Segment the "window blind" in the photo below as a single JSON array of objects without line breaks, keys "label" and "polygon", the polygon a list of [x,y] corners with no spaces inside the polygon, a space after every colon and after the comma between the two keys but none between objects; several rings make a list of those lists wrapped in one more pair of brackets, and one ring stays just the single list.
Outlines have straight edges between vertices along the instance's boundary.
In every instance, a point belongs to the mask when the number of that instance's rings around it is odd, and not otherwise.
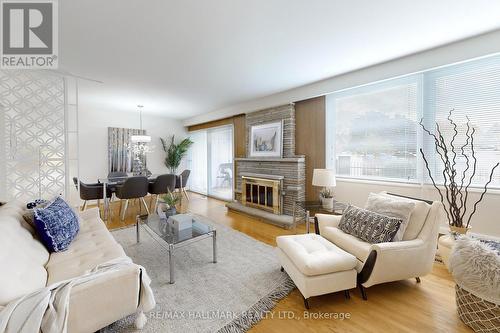
[{"label": "window blind", "polygon": [[335,134],[331,144],[334,152],[334,158],[330,163],[336,165],[336,173],[340,176],[359,178],[417,181],[417,157],[418,148],[417,144],[419,92],[419,76],[414,76],[382,83],[374,84],[328,96],[330,109],[331,120],[335,125],[333,131],[327,131]]},{"label": "window blind", "polygon": [[[466,168],[466,160],[460,153],[460,147],[464,145],[466,140],[467,116],[470,120],[470,125],[475,129],[474,142],[475,154],[477,158],[477,169],[472,185],[481,186],[488,181],[491,167],[500,161],[500,56],[494,56],[430,71],[425,74],[425,86],[424,109],[426,118],[438,123],[444,137],[450,141],[454,134],[453,127],[447,118],[452,109],[452,118],[458,125],[459,134],[455,140],[454,145],[459,153],[456,158],[456,167],[462,179],[462,173]],[[434,163],[439,157],[434,155],[433,162],[433,173],[436,180],[442,181],[442,163]],[[430,155],[435,153],[433,143],[426,139],[425,143],[426,153]],[[500,171],[494,175],[492,186],[500,187]],[[466,176],[470,176],[472,172],[472,167],[470,167]],[[428,125],[435,128],[435,124],[426,121]],[[467,149],[466,153],[470,155],[471,151]]]},{"label": "window blind", "polygon": [[[423,132],[419,125],[421,118],[426,127],[434,133],[437,123],[448,144],[454,135],[454,129],[448,118],[451,109],[459,132],[454,141],[457,152],[456,158],[450,151],[449,157],[455,157],[455,166],[461,178],[467,166],[466,159],[462,156],[460,148],[465,145],[468,117],[470,126],[475,129],[474,145],[477,164],[472,186],[483,186],[489,177],[491,167],[500,161],[500,54],[426,71],[416,74],[350,89],[327,95],[327,166],[336,169],[337,176],[367,179],[383,179],[404,182],[430,182],[418,149],[422,147],[430,165],[433,178],[438,182],[443,182],[442,165],[435,151],[433,139]],[[491,186],[500,188],[500,172],[495,172]],[[466,180],[472,173],[472,165],[466,173]],[[466,148],[465,153],[471,155],[470,148]]]}]

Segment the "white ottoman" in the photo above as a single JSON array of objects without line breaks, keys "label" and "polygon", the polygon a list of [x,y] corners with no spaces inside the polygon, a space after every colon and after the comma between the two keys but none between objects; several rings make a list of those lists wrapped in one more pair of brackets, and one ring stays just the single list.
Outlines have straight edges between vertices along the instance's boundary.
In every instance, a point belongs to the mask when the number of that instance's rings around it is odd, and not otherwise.
[{"label": "white ottoman", "polygon": [[356,277],[357,273],[355,269],[357,262],[356,257],[346,252],[327,240],[321,236],[316,234],[303,234],[299,235],[280,236],[276,238],[277,246],[276,250],[282,267],[288,274],[304,297],[305,308],[309,309],[308,298],[315,296],[341,291],[345,291],[346,298],[349,298],[349,289],[356,287]]}]

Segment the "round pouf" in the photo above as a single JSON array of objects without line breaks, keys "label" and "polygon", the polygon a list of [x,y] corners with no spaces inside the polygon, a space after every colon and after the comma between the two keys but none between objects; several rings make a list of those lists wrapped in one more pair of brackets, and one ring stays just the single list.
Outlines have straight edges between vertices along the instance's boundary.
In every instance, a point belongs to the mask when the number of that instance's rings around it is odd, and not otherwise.
[{"label": "round pouf", "polygon": [[476,332],[500,332],[500,253],[497,242],[491,241],[487,241],[463,236],[456,239],[453,249],[449,258],[449,269],[456,283],[456,299],[458,315],[462,321]]},{"label": "round pouf", "polygon": [[476,332],[486,332],[484,333],[498,332],[500,329],[500,306],[482,299],[456,285],[456,299],[458,314],[462,321]]}]

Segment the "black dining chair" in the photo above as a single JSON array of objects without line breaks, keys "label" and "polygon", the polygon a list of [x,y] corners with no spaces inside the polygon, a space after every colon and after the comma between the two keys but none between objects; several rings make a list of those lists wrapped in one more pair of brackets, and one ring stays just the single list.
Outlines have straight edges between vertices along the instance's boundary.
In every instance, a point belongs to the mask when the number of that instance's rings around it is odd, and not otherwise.
[{"label": "black dining chair", "polygon": [[[126,212],[128,208],[129,199],[139,199],[143,204],[145,208],[148,215],[150,214],[149,209],[146,203],[144,198],[148,193],[148,179],[143,176],[134,176],[128,178],[121,184],[116,185],[116,191],[115,193],[116,197],[120,199],[120,204],[121,220],[123,221],[125,218]],[[122,213],[122,204],[123,200],[125,200],[125,206]]]},{"label": "black dining chair", "polygon": [[[79,191],[80,199],[85,201],[82,208],[83,212],[87,207],[87,201],[92,200],[97,200],[97,205],[100,210],[100,200],[103,199],[103,184],[97,183],[91,183],[87,184],[80,181],[79,184]],[[78,190],[78,179],[74,176],[73,181]],[[111,197],[111,193],[107,191],[106,196],[108,199]]]},{"label": "black dining chair", "polygon": [[164,174],[159,176],[155,179],[150,181],[148,187],[148,191],[151,195],[151,199],[150,206],[154,205],[153,204],[153,195],[156,195],[156,201],[155,199],[154,209],[152,209],[152,213],[156,212],[158,205],[160,195],[170,193],[175,191],[176,181],[176,176],[173,174]]},{"label": "black dining chair", "polygon": [[175,189],[176,188],[181,192],[181,196],[183,193],[188,201],[189,201],[189,198],[186,188],[190,173],[190,170],[186,169],[181,174],[177,176]]}]

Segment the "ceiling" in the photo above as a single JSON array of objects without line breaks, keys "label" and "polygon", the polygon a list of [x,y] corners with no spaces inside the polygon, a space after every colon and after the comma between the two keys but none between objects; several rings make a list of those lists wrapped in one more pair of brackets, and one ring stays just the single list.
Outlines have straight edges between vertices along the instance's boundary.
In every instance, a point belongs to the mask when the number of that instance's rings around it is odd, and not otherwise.
[{"label": "ceiling", "polygon": [[82,82],[80,90],[80,102],[83,106],[108,110],[135,110],[137,104],[145,104],[145,111],[183,119],[286,90],[343,73],[500,28],[500,2],[488,0],[377,0],[322,0],[176,0],[72,0],[59,2],[60,68],[74,74],[98,80],[104,83]]}]

